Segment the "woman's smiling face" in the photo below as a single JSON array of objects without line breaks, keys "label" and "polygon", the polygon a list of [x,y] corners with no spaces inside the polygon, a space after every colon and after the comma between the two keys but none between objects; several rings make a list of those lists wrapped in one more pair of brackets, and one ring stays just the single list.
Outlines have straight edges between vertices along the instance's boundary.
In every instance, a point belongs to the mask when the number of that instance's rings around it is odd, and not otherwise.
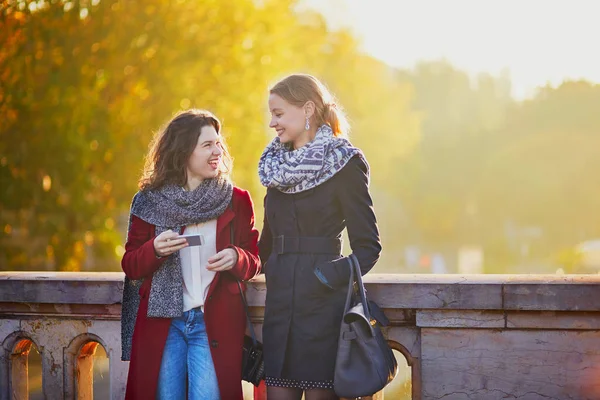
[{"label": "woman's smiling face", "polygon": [[213,126],[207,125],[202,127],[196,146],[187,163],[187,168],[188,180],[193,177],[201,181],[205,179],[215,178],[218,175],[222,158],[223,152],[221,144],[221,138]]},{"label": "woman's smiling face", "polygon": [[271,115],[269,127],[275,129],[282,144],[288,143],[292,144],[305,133],[306,115],[305,111],[302,107],[298,107],[288,102],[278,95],[271,93],[268,102]]}]

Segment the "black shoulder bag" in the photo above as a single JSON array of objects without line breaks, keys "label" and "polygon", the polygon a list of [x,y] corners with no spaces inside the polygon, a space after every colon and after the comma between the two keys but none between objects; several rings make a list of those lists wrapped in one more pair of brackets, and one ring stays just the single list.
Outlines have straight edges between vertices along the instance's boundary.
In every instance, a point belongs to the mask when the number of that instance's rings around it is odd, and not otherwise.
[{"label": "black shoulder bag", "polygon": [[[380,311],[373,303],[367,301],[358,259],[352,254],[348,257],[351,271],[343,319],[341,325],[335,368],[334,381],[334,389],[336,394],[341,397],[350,398],[373,395],[384,388],[397,375],[397,363],[392,351],[383,336],[377,320],[372,317],[369,304]],[[354,284],[355,280],[357,284],[357,298],[354,297]]]},{"label": "black shoulder bag", "polygon": [[[240,280],[237,281],[246,316],[247,322],[251,336],[245,335],[244,337],[242,363],[242,379],[253,384],[255,386],[259,386],[261,380],[265,378],[262,344],[256,338],[255,331],[250,319],[248,307],[244,292]],[[234,244],[233,220],[230,227],[230,244]],[[233,208],[232,202],[229,207]]]}]

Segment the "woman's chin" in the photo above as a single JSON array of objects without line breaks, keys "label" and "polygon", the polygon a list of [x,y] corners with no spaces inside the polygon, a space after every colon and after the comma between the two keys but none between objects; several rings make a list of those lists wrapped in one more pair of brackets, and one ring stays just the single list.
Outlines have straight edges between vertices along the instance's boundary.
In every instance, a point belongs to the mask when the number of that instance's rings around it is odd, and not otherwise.
[{"label": "woman's chin", "polygon": [[281,144],[288,144],[292,142],[293,140],[284,133],[280,136],[278,136]]},{"label": "woman's chin", "polygon": [[216,178],[218,176],[219,172],[219,170],[212,170],[212,169],[209,171],[207,171],[202,174],[202,178],[203,180]]}]

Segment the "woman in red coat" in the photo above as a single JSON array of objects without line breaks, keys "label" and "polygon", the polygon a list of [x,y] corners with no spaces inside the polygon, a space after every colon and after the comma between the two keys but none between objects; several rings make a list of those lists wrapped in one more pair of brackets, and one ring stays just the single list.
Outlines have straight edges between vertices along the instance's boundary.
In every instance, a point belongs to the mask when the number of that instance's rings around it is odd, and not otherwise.
[{"label": "woman in red coat", "polygon": [[126,250],[122,260],[122,267],[126,275],[123,299],[122,324],[123,360],[130,360],[126,399],[242,399],[241,378],[242,347],[246,321],[237,281],[252,279],[260,270],[257,245],[258,233],[254,226],[253,206],[249,193],[233,186],[228,178],[230,160],[220,134],[220,122],[213,114],[198,109],[179,113],[153,141],[138,192],[132,202]]}]

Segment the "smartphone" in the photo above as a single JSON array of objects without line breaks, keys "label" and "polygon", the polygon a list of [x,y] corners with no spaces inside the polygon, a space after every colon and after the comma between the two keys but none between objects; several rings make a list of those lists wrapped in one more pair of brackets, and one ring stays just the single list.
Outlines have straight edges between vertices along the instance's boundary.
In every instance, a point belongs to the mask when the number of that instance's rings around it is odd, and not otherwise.
[{"label": "smartphone", "polygon": [[179,238],[185,238],[189,246],[200,246],[204,244],[204,239],[202,235],[198,234],[184,234],[179,236]]}]

